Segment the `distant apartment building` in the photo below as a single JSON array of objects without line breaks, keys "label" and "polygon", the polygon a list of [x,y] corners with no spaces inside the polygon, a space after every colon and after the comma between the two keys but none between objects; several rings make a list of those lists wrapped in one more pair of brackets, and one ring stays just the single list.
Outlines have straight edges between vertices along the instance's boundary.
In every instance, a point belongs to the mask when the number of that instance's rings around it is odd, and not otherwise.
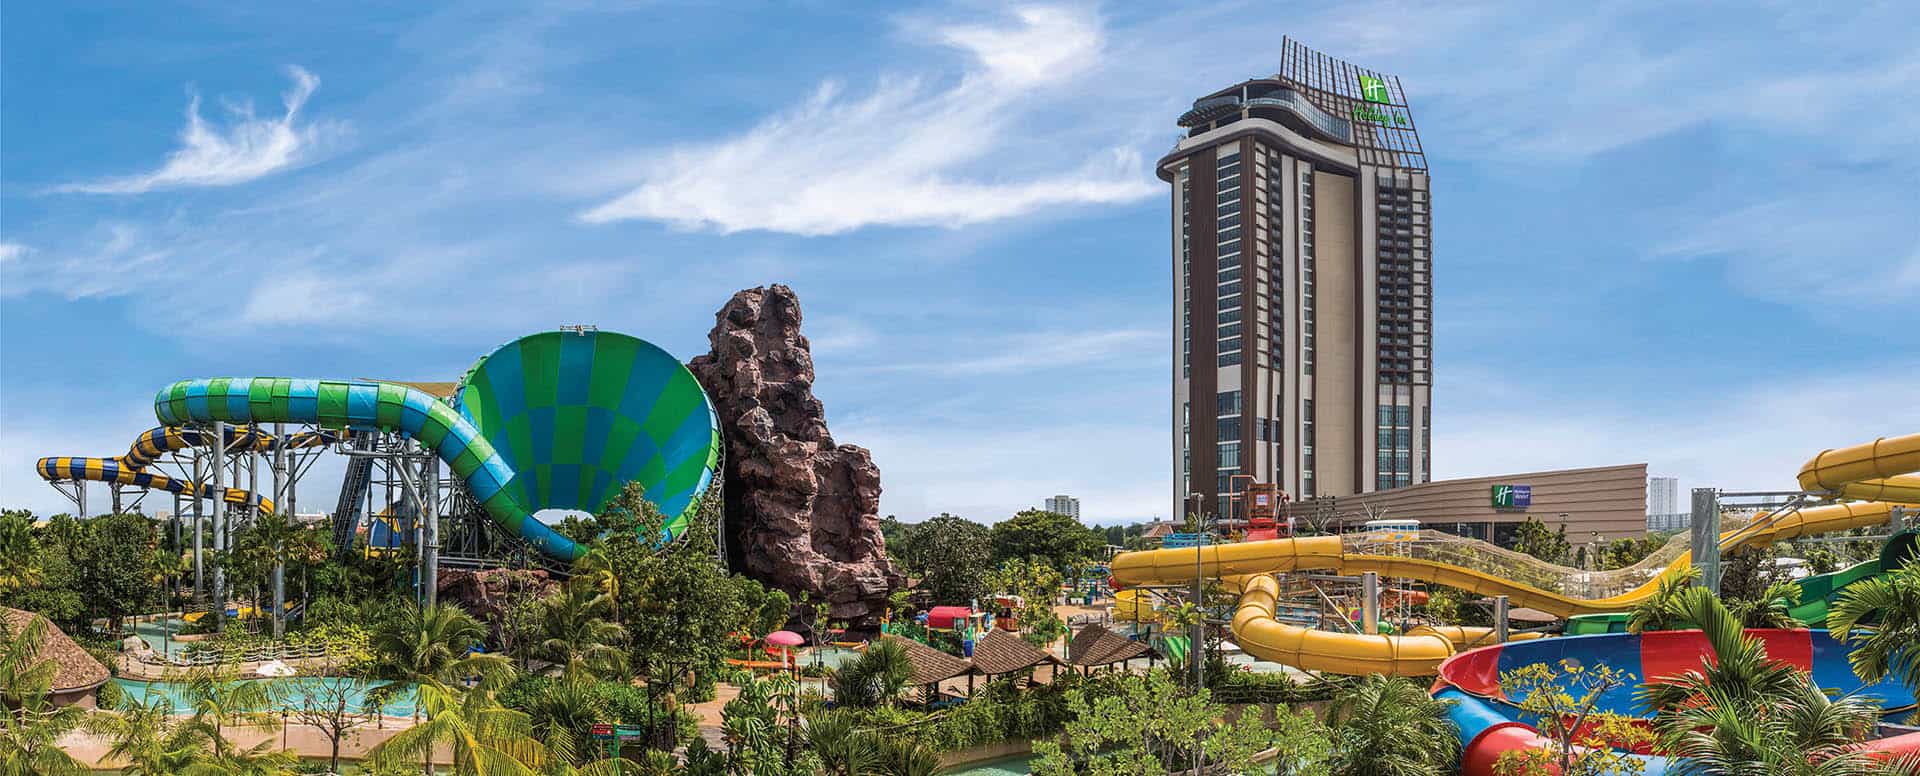
[{"label": "distant apartment building", "polygon": [[1289,39],[1282,42],[1280,73],[1239,83],[1201,98],[1177,121],[1187,134],[1155,169],[1171,187],[1172,295],[1177,324],[1172,334],[1173,514],[1200,513],[1224,517],[1232,495],[1252,481],[1276,484],[1293,498],[1365,494],[1429,482],[1432,307],[1431,200],[1427,165],[1399,79],[1327,57]]},{"label": "distant apartment building", "polygon": [[1681,503],[1677,477],[1649,477],[1647,485],[1647,531],[1673,531],[1687,529],[1691,524],[1690,507]]},{"label": "distant apartment building", "polygon": [[1044,506],[1045,511],[1066,515],[1078,520],[1081,515],[1079,499],[1066,495],[1057,495],[1052,497],[1045,499]]}]

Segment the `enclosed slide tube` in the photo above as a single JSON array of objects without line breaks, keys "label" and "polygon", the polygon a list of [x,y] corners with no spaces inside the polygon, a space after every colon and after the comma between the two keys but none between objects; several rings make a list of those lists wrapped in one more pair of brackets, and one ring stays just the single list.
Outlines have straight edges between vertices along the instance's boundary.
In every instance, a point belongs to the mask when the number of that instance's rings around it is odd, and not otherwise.
[{"label": "enclosed slide tube", "polygon": [[712,480],[720,459],[717,421],[704,392],[679,361],[652,344],[620,333],[543,332],[513,341],[478,361],[463,379],[455,406],[412,387],[395,383],[278,378],[220,378],[179,381],[160,391],[155,398],[156,415],[167,427],[218,421],[246,424],[284,422],[316,424],[324,428],[395,432],[414,440],[447,465],[489,517],[545,555],[565,562],[577,559],[585,549],[533,517],[535,511],[549,508],[597,511],[628,482],[638,483],[666,518],[663,530],[670,539],[684,528]]},{"label": "enclosed slide tube", "polygon": [[[1601,694],[1596,710],[1642,719],[1648,714],[1633,698],[1640,680],[1657,683],[1697,668],[1711,651],[1700,631],[1666,631],[1641,634],[1607,634],[1558,638],[1485,647],[1460,653],[1440,665],[1435,697],[1452,702],[1449,713],[1462,743],[1461,775],[1493,776],[1498,758],[1508,750],[1546,748],[1551,742],[1523,720],[1519,705],[1525,698],[1510,697],[1500,685],[1500,674],[1528,665],[1570,663],[1587,667],[1608,666],[1631,675],[1636,681]],[[1848,665],[1849,646],[1821,630],[1750,630],[1749,635],[1764,641],[1769,657],[1807,671],[1816,685],[1843,693],[1856,693],[1875,702],[1888,718],[1897,719],[1915,707],[1912,691],[1891,678],[1871,685],[1862,683]],[[1868,741],[1862,748],[1895,756],[1920,751],[1920,732]],[[1645,775],[1670,772],[1667,757],[1635,755],[1643,764]]]},{"label": "enclosed slide tube", "polygon": [[[40,458],[35,469],[48,482],[103,482],[185,494],[194,489],[193,483],[146,469],[163,456],[179,450],[212,446],[212,433],[203,430],[190,428],[158,427],[140,434],[125,455],[109,458],[59,456]],[[229,427],[225,436],[226,450],[267,452],[283,447],[287,449],[303,449],[329,444],[344,435],[333,432],[302,432],[276,437],[257,428]],[[200,498],[218,498],[235,505],[250,506],[262,512],[274,512],[275,506],[271,498],[232,487],[217,489],[203,481],[197,488]]]},{"label": "enclosed slide tube", "polygon": [[[1660,577],[1689,567],[1690,555],[1682,555],[1665,570],[1624,593],[1604,598],[1579,598],[1500,577],[1495,574],[1432,560],[1347,553],[1342,536],[1321,536],[1123,553],[1110,562],[1115,587],[1189,584],[1197,574],[1230,581],[1242,591],[1231,626],[1237,643],[1256,657],[1312,670],[1358,675],[1377,673],[1429,677],[1455,650],[1454,642],[1431,633],[1400,636],[1345,633],[1304,628],[1275,619],[1279,585],[1272,574],[1311,570],[1329,570],[1346,575],[1374,571],[1384,577],[1416,579],[1462,589],[1478,595],[1507,595],[1513,604],[1563,616],[1624,610],[1655,593]],[[1802,470],[1802,487],[1838,491],[1851,486],[1840,478],[1872,483],[1872,492],[1920,501],[1920,477],[1897,476],[1920,468],[1920,435],[1910,435],[1823,453]],[[1723,549],[1888,523],[1893,504],[1883,502],[1837,504],[1797,510],[1773,520],[1721,534]]]}]

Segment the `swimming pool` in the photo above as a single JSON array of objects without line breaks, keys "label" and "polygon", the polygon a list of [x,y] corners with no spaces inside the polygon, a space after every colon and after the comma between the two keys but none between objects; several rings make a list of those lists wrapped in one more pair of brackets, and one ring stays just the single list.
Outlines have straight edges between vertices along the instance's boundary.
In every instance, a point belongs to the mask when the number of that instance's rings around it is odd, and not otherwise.
[{"label": "swimming pool", "polygon": [[[365,708],[367,690],[390,682],[333,677],[291,677],[291,678],[246,680],[269,683],[276,698],[269,711],[297,709],[317,689],[324,687],[348,686],[348,703],[356,711]],[[115,683],[129,696],[143,703],[156,696],[164,697],[171,702],[175,714],[188,715],[193,713],[192,704],[186,693],[187,683],[180,682],[115,679]],[[414,692],[409,688],[396,693],[381,709],[384,715],[396,717],[410,717],[414,712]],[[324,695],[323,700],[331,702],[332,695]]]},{"label": "swimming pool", "polygon": [[1030,754],[1022,754],[974,764],[961,770],[941,772],[941,776],[1019,776],[1032,773],[1031,764],[1037,756]]},{"label": "swimming pool", "polygon": [[189,643],[184,643],[172,638],[186,628],[187,624],[179,618],[168,618],[163,620],[143,620],[133,624],[133,631],[156,652],[176,656],[184,653]]}]

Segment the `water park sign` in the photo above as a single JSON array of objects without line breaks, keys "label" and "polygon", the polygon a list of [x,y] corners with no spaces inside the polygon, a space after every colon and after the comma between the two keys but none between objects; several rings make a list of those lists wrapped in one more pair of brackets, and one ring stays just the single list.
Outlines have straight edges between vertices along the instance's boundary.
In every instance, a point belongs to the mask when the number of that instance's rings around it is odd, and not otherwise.
[{"label": "water park sign", "polygon": [[1531,485],[1493,485],[1492,490],[1492,506],[1497,509],[1523,509],[1531,506]]}]

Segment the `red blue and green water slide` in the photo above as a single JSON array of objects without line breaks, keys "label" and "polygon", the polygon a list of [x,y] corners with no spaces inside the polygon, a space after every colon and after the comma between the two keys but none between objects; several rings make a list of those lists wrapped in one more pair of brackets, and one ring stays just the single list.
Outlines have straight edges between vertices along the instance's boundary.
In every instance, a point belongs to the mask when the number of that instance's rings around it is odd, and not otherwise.
[{"label": "red blue and green water slide", "polygon": [[[1530,664],[1573,665],[1589,668],[1608,666],[1631,674],[1637,682],[1660,681],[1698,668],[1711,651],[1701,631],[1665,631],[1642,633],[1616,633],[1520,641],[1461,652],[1441,664],[1434,696],[1454,702],[1448,713],[1458,732],[1463,750],[1460,772],[1464,776],[1490,776],[1500,755],[1508,750],[1544,748],[1548,740],[1524,720],[1519,705],[1526,699],[1508,695],[1499,683],[1501,674]],[[1809,672],[1816,686],[1875,699],[1891,721],[1915,708],[1913,691],[1892,678],[1870,685],[1862,683],[1848,665],[1849,645],[1820,630],[1751,630],[1747,633],[1762,640],[1770,657]],[[1651,716],[1634,701],[1634,684],[1613,689],[1600,696],[1598,710],[1639,718]],[[1868,741],[1865,748],[1894,754],[1920,753],[1920,732]],[[1669,773],[1670,761],[1657,755],[1638,755],[1648,776]]]},{"label": "red blue and green water slide", "polygon": [[481,359],[463,377],[451,404],[408,385],[375,381],[250,377],[183,380],[160,390],[154,401],[159,422],[170,427],[221,421],[238,424],[305,423],[325,428],[391,432],[409,437],[444,462],[491,518],[549,557],[571,562],[584,549],[532,516],[541,509],[572,509],[596,512],[629,481],[638,482],[664,516],[667,540],[682,533],[717,471],[720,452],[717,419],[703,389],[679,361],[653,344],[618,333],[557,331],[521,337]]}]

